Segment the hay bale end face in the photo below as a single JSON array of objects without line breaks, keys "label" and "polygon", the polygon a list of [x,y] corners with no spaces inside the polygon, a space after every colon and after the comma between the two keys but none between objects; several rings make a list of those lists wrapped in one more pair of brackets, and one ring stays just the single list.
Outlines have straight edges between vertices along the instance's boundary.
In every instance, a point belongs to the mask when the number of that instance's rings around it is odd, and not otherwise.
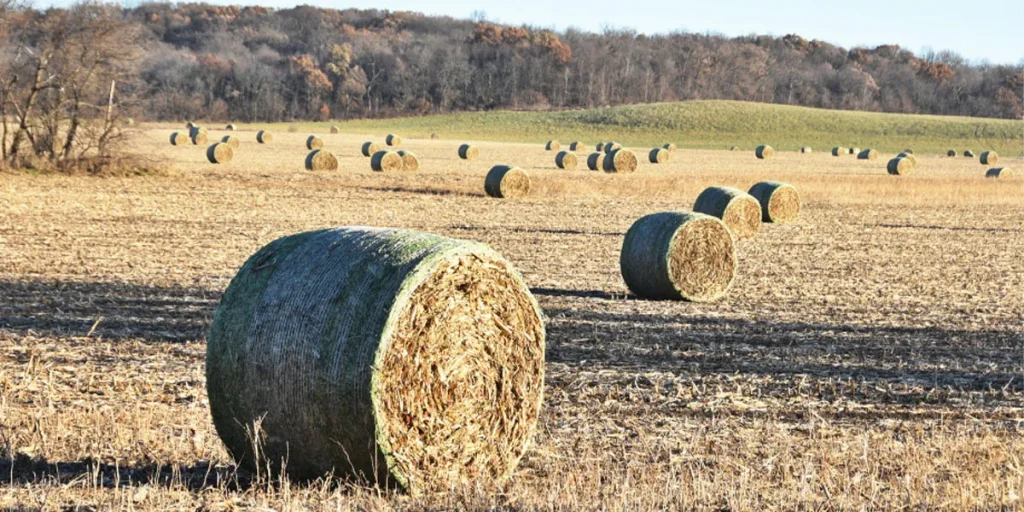
[{"label": "hay bale end face", "polygon": [[310,135],[306,141],[306,148],[309,150],[313,150],[320,149],[324,147],[324,140],[314,135]]},{"label": "hay bale end face", "polygon": [[624,238],[620,259],[620,267],[623,278],[629,289],[640,298],[654,299],[685,300],[699,302],[715,301],[726,294],[736,274],[737,258],[733,237],[722,220],[699,213],[677,212],[664,212],[645,216],[632,225]]},{"label": "hay bale end face", "polygon": [[589,155],[587,159],[587,166],[589,170],[596,171],[602,170],[602,162],[605,155],[601,152],[594,152]]},{"label": "hay bale end face", "polygon": [[521,169],[517,167],[506,165],[499,165],[492,168],[488,173],[485,179],[485,191],[489,197],[499,198],[516,199],[526,196],[529,192],[531,184],[529,176]]},{"label": "hay bale end face", "polygon": [[698,197],[693,208],[694,212],[706,214],[721,219],[737,239],[753,238],[758,232],[762,222],[762,208],[760,202],[751,195],[741,190],[730,187],[708,187]]},{"label": "hay bale end face", "polygon": [[670,153],[674,153],[678,150],[676,144],[672,143],[667,143],[661,147]]},{"label": "hay bale end face", "polygon": [[305,169],[309,171],[332,171],[339,169],[339,162],[337,156],[331,152],[321,149],[315,149],[308,154],[305,160]]},{"label": "hay bale end face", "polygon": [[1013,178],[1013,171],[1009,168],[1003,168],[995,168],[989,169],[986,173],[987,178]]},{"label": "hay bale end face", "polygon": [[[505,259],[485,245],[413,231],[354,227],[295,234],[272,242],[251,257],[231,281],[214,316],[206,352],[207,389],[213,424],[232,457],[248,470],[268,466],[274,476],[284,471],[293,478],[307,480],[328,475],[398,486],[415,493],[464,485],[468,482],[498,483],[514,470],[534,434],[543,391],[545,334],[541,311],[519,273]],[[262,436],[259,457],[254,456],[252,433],[257,422]]]},{"label": "hay bale end face", "polygon": [[784,183],[771,181],[764,181],[756,184],[749,190],[749,194],[755,198],[761,205],[761,221],[780,224],[792,223],[800,214],[801,206],[799,194],[795,187]]},{"label": "hay bale end face", "polygon": [[419,162],[418,157],[414,154],[407,151],[401,150],[397,154],[402,158],[403,164],[403,171],[417,171],[419,167]]},{"label": "hay bale end face", "polygon": [[965,150],[963,153],[963,155],[964,157],[973,158],[975,155],[973,151],[969,150]]},{"label": "hay bale end face", "polygon": [[261,144],[267,144],[272,143],[273,139],[273,135],[269,131],[261,130],[257,132],[257,142]]},{"label": "hay bale end face", "polygon": [[832,155],[837,157],[840,156],[847,154],[847,148],[838,147],[834,147],[832,151]]},{"label": "hay bale end face", "polygon": [[397,146],[401,144],[402,140],[400,136],[394,134],[390,134],[386,136],[385,142],[389,146]]},{"label": "hay bale end face", "polygon": [[957,155],[957,154],[956,150],[950,149],[949,151],[948,149],[946,156],[949,157],[956,157]]},{"label": "hay bale end face", "polygon": [[632,151],[625,149],[619,149],[605,154],[602,167],[605,172],[616,173],[631,173],[636,171],[638,167],[638,160],[636,156]]},{"label": "hay bale end face", "polygon": [[375,154],[383,149],[381,145],[374,142],[368,142],[370,141],[364,143],[361,147],[361,153],[366,157],[371,157]]},{"label": "hay bale end face", "polygon": [[878,152],[872,149],[866,149],[857,154],[857,158],[863,160],[876,160],[879,156]]},{"label": "hay bale end face", "polygon": [[774,151],[772,147],[767,145],[761,145],[756,148],[755,152],[757,159],[769,159],[773,157]]},{"label": "hay bale end face", "polygon": [[185,134],[181,132],[173,132],[170,136],[170,144],[174,146],[182,146],[188,143],[189,137]]},{"label": "hay bale end face", "polygon": [[890,175],[909,175],[912,171],[914,167],[914,163],[909,158],[897,157],[890,160],[887,165],[887,170]]},{"label": "hay bale end face", "polygon": [[574,141],[569,144],[569,149],[574,152],[578,152],[585,151],[586,149],[585,145],[581,142],[577,141]]},{"label": "hay bale end face", "polygon": [[667,162],[669,160],[670,154],[669,150],[662,148],[653,148],[649,153],[649,159],[650,163],[659,164]]},{"label": "hay bale end face", "polygon": [[336,134],[340,133],[340,130],[338,126],[331,126],[330,129],[330,133],[332,134]]},{"label": "hay bale end face", "polygon": [[207,149],[207,157],[210,163],[219,164],[229,163],[233,158],[233,150],[231,146],[222,142],[211,144]]},{"label": "hay bale end face", "polygon": [[469,144],[464,144],[459,147],[458,152],[460,159],[471,160],[475,159],[479,157],[479,149],[476,147]]},{"label": "hay bale end face", "polygon": [[800,153],[805,154],[809,154],[813,152],[812,148],[807,146],[805,146],[800,148]]},{"label": "hay bale end face", "polygon": [[403,170],[404,162],[401,156],[397,152],[382,150],[374,154],[371,158],[371,169],[380,172],[386,172],[399,171]]},{"label": "hay bale end face", "polygon": [[545,149],[548,151],[559,151],[560,149],[560,144],[558,140],[551,140],[546,143]]},{"label": "hay bale end face", "polygon": [[221,140],[221,142],[226,144],[233,149],[238,149],[240,146],[240,141],[239,137],[232,135],[225,135]]},{"label": "hay bale end face", "polygon": [[981,153],[980,158],[981,164],[986,165],[995,165],[998,161],[998,154],[994,151],[986,151]]},{"label": "hay bale end face", "polygon": [[577,157],[573,152],[561,151],[556,156],[555,160],[556,166],[560,169],[573,170],[577,169],[578,161]]}]

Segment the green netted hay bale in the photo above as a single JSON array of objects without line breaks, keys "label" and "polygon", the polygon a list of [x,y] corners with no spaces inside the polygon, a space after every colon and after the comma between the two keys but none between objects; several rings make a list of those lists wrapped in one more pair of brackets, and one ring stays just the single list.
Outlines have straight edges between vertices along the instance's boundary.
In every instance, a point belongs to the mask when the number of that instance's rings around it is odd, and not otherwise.
[{"label": "green netted hay bale", "polygon": [[741,149],[737,146],[734,145],[729,148],[730,151],[738,151]]},{"label": "green netted hay bale", "polygon": [[469,144],[462,144],[458,150],[458,154],[461,159],[470,160],[479,158],[479,149],[476,147]]},{"label": "green netted hay bale", "polygon": [[597,143],[595,147],[597,152],[603,152],[603,151],[605,144],[606,143],[600,142],[598,143]]},{"label": "green netted hay bale", "polygon": [[273,139],[273,134],[268,131],[261,130],[257,132],[256,138],[258,143],[263,144],[268,144],[272,143]]},{"label": "green netted hay bale", "polygon": [[417,171],[419,167],[419,162],[418,157],[414,154],[407,151],[401,150],[397,154],[402,158],[403,164],[403,171]]},{"label": "green netted hay bale", "polygon": [[993,165],[997,163],[999,158],[998,154],[994,151],[983,151],[980,156],[980,160],[981,164],[986,165]]},{"label": "green netted hay bale", "polygon": [[551,140],[546,143],[545,148],[548,151],[559,151],[560,149],[560,144],[558,140]]},{"label": "green netted hay bale", "polygon": [[772,181],[764,181],[756,184],[749,189],[749,194],[755,198],[761,204],[761,222],[784,224],[795,221],[799,215],[801,208],[801,204],[799,194],[795,187],[784,183]]},{"label": "green netted hay bale", "polygon": [[324,142],[321,138],[314,135],[310,135],[306,141],[306,149],[311,150],[322,149],[324,146]]},{"label": "green netted hay bale", "polygon": [[375,154],[383,149],[383,146],[377,143],[368,141],[364,143],[361,147],[361,153],[366,157],[371,157]]},{"label": "green netted hay bale", "polygon": [[485,245],[412,231],[353,227],[303,233],[277,239],[249,258],[228,285],[213,319],[206,351],[206,384],[213,424],[231,456],[249,471],[266,470],[304,480],[327,476],[398,486],[414,493],[503,480],[514,470],[534,435],[543,389],[545,333],[541,312],[524,281],[510,263]]},{"label": "green netted hay bale", "polygon": [[318,171],[337,170],[339,167],[339,161],[336,155],[332,152],[321,149],[316,149],[307,154],[305,161],[305,169],[309,171]]},{"label": "green netted hay bale", "polygon": [[433,140],[438,140],[440,139],[440,135],[437,133],[433,133],[430,135],[430,139]]},{"label": "green netted hay bale", "polygon": [[730,187],[708,187],[698,197],[693,208],[694,212],[706,214],[721,219],[737,239],[745,239],[754,237],[759,231],[762,221],[762,207],[758,200],[746,192]]},{"label": "green netted hay bale", "polygon": [[631,173],[636,171],[638,167],[638,160],[636,156],[632,151],[625,149],[619,149],[609,153],[606,153],[602,163],[603,171],[613,173]]},{"label": "green netted hay bale", "polygon": [[587,168],[593,171],[597,171],[602,169],[602,162],[605,155],[603,152],[594,152],[588,156],[587,161]]},{"label": "green netted hay bale", "polygon": [[401,144],[402,140],[400,136],[394,134],[390,134],[386,136],[385,142],[389,146],[397,146]]},{"label": "green netted hay bale", "polygon": [[909,175],[915,167],[913,161],[908,158],[897,157],[890,160],[887,165],[887,170],[890,175]]},{"label": "green netted hay bale", "polygon": [[196,124],[190,121],[188,122],[186,122],[185,126],[187,130],[191,130],[193,127],[197,126]]},{"label": "green netted hay bale", "polygon": [[971,150],[966,150],[963,152],[963,156],[966,157],[971,158],[975,157],[975,153]]},{"label": "green netted hay bale", "polygon": [[989,169],[986,173],[986,178],[1009,178],[1013,177],[1013,171],[1009,168],[995,168]]},{"label": "green netted hay bale", "polygon": [[918,160],[914,154],[910,153],[900,152],[895,158],[904,158],[910,160],[912,166],[916,168],[918,164]]},{"label": "green netted hay bale", "polygon": [[228,131],[235,131],[236,129],[236,125],[234,124],[227,124],[225,128]]},{"label": "green netted hay bale", "polygon": [[174,146],[181,146],[186,145],[189,141],[189,137],[185,133],[179,132],[172,132],[170,136],[170,144]]},{"label": "green netted hay bale", "polygon": [[239,137],[232,135],[225,135],[221,140],[221,142],[226,144],[233,149],[238,149],[240,146],[240,141]]},{"label": "green netted hay bale", "polygon": [[767,145],[761,145],[756,148],[755,154],[758,159],[769,159],[773,157],[774,151],[772,147]]},{"label": "green netted hay bale", "polygon": [[949,149],[947,152],[946,156],[949,157],[956,157],[957,155],[957,151],[953,149]]},{"label": "green netted hay bale", "polygon": [[569,149],[574,152],[578,152],[585,151],[586,149],[585,145],[581,142],[578,141],[570,142]]},{"label": "green netted hay bale", "polygon": [[809,154],[813,152],[812,148],[808,146],[805,146],[800,148],[800,153],[805,154]]},{"label": "green netted hay bale", "polygon": [[526,172],[517,167],[506,165],[496,165],[488,173],[485,179],[484,188],[488,196],[499,198],[517,199],[526,196],[530,190],[530,179]]},{"label": "green netted hay bale", "polygon": [[634,223],[625,235],[620,258],[620,267],[623,278],[629,289],[639,297],[650,299],[669,299],[702,302],[717,300],[727,292],[736,274],[737,258],[734,240],[725,224],[717,218],[699,213],[679,212],[664,212],[645,216]]},{"label": "green netted hay bale", "polygon": [[648,155],[650,163],[659,164],[664,163],[668,161],[670,157],[670,151],[666,149],[662,148],[653,148]]},{"label": "green netted hay bale", "polygon": [[371,167],[373,171],[384,172],[399,171],[403,170],[404,164],[402,157],[396,152],[383,150],[374,154],[371,158]]},{"label": "green netted hay bale", "polygon": [[618,150],[624,148],[621,144],[614,142],[608,142],[603,145],[603,150],[606,154],[611,153]]},{"label": "green netted hay bale", "polygon": [[334,126],[332,125],[329,130],[330,132],[330,134],[336,134],[340,133],[340,130],[338,126]]},{"label": "green netted hay bale", "polygon": [[208,141],[208,134],[207,130],[201,127],[196,126],[191,129],[189,136],[194,146],[195,145],[205,145]]},{"label": "green netted hay bale", "polygon": [[848,150],[848,148],[838,147],[834,147],[832,151],[832,155],[837,157],[840,156],[847,154]]},{"label": "green netted hay bale", "polygon": [[662,146],[662,150],[663,149],[670,153],[674,153],[678,150],[676,144],[672,143],[667,143]]},{"label": "green netted hay bale", "polygon": [[233,149],[229,144],[222,142],[218,142],[208,147],[206,152],[209,162],[216,164],[222,164],[230,162],[233,158]]},{"label": "green netted hay bale", "polygon": [[559,169],[574,170],[578,167],[578,161],[577,157],[573,152],[561,151],[556,155],[555,160],[556,165]]},{"label": "green netted hay bale", "polygon": [[909,149],[905,149],[902,153],[911,154],[911,155],[915,153],[914,152],[913,150],[908,148]]},{"label": "green netted hay bale", "polygon": [[849,154],[851,155],[855,155],[859,154],[861,150],[860,148],[852,147],[848,149]]},{"label": "green netted hay bale", "polygon": [[875,150],[869,148],[861,151],[857,156],[858,159],[865,160],[875,160],[879,157],[879,153]]}]

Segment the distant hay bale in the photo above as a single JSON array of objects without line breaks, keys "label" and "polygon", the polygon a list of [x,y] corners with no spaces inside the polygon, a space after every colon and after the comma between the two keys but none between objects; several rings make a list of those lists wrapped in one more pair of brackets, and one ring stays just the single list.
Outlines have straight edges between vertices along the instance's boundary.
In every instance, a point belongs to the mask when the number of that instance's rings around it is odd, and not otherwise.
[{"label": "distant hay bale", "polygon": [[905,149],[902,153],[910,154],[913,155],[914,153],[914,151],[913,150],[908,148],[909,149]]},{"label": "distant hay bale", "polygon": [[1013,177],[1013,171],[1009,168],[993,168],[988,170],[986,174],[986,178],[1009,178]]},{"label": "distant hay bale", "polygon": [[729,150],[732,151],[738,151],[741,149],[737,146],[733,145],[734,146],[731,146]]},{"label": "distant hay bale", "polygon": [[875,150],[869,148],[861,151],[857,156],[858,159],[865,160],[875,160],[879,157],[879,153]]},{"label": "distant hay bale", "polygon": [[324,147],[324,141],[320,138],[314,135],[310,135],[306,141],[306,145],[307,149],[311,150],[320,149]]},{"label": "distant hay bale", "polygon": [[485,191],[490,197],[513,199],[524,197],[529,193],[530,187],[530,180],[526,172],[517,167],[506,165],[496,165],[488,173],[485,179]]},{"label": "distant hay bale", "polygon": [[136,121],[132,118],[126,118],[125,120],[125,124],[130,127],[132,127],[136,125]]},{"label": "distant hay bale", "polygon": [[849,154],[851,155],[855,155],[859,154],[861,150],[860,148],[852,147],[848,149]]},{"label": "distant hay bale", "polygon": [[337,170],[339,167],[339,162],[337,156],[331,152],[321,149],[313,149],[307,156],[305,160],[305,169],[309,171],[316,171]]},{"label": "distant hay bale", "polygon": [[577,169],[578,161],[577,157],[573,152],[561,151],[556,156],[555,160],[556,166],[560,169],[573,170]]},{"label": "distant hay bale", "polygon": [[385,139],[386,145],[391,146],[398,146],[401,144],[402,140],[400,136],[393,134],[388,134]]},{"label": "distant hay bale", "polygon": [[605,156],[604,152],[594,152],[588,156],[587,161],[587,166],[589,170],[596,171],[601,170],[602,165],[602,161]]},{"label": "distant hay bale", "polygon": [[619,149],[605,154],[602,165],[604,172],[623,173],[630,173],[635,172],[638,166],[638,160],[636,156],[632,151],[625,149]]},{"label": "distant hay bale", "polygon": [[299,127],[295,125],[291,125],[287,127],[287,132],[292,133],[296,133],[299,131]]},{"label": "distant hay bale", "polygon": [[479,155],[479,151],[478,148],[469,144],[462,144],[458,150],[458,154],[461,159],[470,160],[477,159]]},{"label": "distant hay bale", "polygon": [[733,236],[721,220],[705,214],[684,212],[663,212],[645,216],[636,221],[627,231],[620,254],[620,268],[623,279],[632,293],[643,298],[707,302],[719,299],[728,291],[736,275],[737,257]]},{"label": "distant hay bale", "polygon": [[233,277],[214,315],[206,350],[206,385],[211,416],[217,432],[233,459],[250,471],[264,470],[306,480],[329,476],[398,487],[414,493],[492,481],[500,482],[513,471],[533,438],[543,398],[545,331],[542,313],[521,276],[509,262],[487,246],[414,231],[357,227],[344,227],[297,234],[278,239],[256,252]]},{"label": "distant hay bale", "polygon": [[221,142],[226,144],[233,149],[238,149],[240,146],[240,141],[239,137],[232,135],[225,135],[221,140]]},{"label": "distant hay bale", "polygon": [[560,144],[558,140],[551,140],[546,143],[545,149],[548,151],[559,151],[560,149]]},{"label": "distant hay bale", "polygon": [[361,153],[366,157],[372,157],[376,153],[382,150],[384,147],[377,143],[368,141],[364,143],[361,147]]},{"label": "distant hay bale", "polygon": [[672,143],[667,143],[661,147],[670,153],[674,153],[678,150],[676,144]]},{"label": "distant hay bale", "polygon": [[235,131],[236,129],[236,125],[232,124],[227,124],[225,129],[228,131]]},{"label": "distant hay bale", "polygon": [[909,158],[897,157],[890,160],[887,165],[887,170],[890,175],[909,175],[912,171],[914,167],[914,163]]},{"label": "distant hay bale", "polygon": [[598,142],[595,147],[597,152],[603,152],[604,147],[605,143],[601,142]]},{"label": "distant hay bale", "polygon": [[998,161],[999,158],[997,153],[994,151],[983,151],[980,156],[980,160],[981,164],[986,165],[995,165]]},{"label": "distant hay bale", "polygon": [[769,159],[773,157],[774,151],[772,147],[767,145],[761,145],[756,148],[755,154],[758,159]]},{"label": "distant hay bale", "polygon": [[233,150],[231,146],[225,143],[219,142],[209,146],[207,149],[207,157],[210,163],[219,164],[229,163],[233,158]]},{"label": "distant hay bale", "polygon": [[196,126],[191,129],[189,137],[194,145],[205,145],[208,141],[208,134],[206,129]]},{"label": "distant hay bale", "polygon": [[966,157],[971,158],[975,157],[975,153],[973,151],[969,150],[965,150],[963,153],[963,156]]},{"label": "distant hay bale", "polygon": [[805,146],[800,148],[800,153],[804,154],[808,154],[813,152],[812,148],[808,146]]},{"label": "distant hay bale", "polygon": [[398,171],[402,170],[404,166],[404,162],[401,156],[397,152],[382,150],[374,154],[371,158],[371,167],[373,171],[384,172]]},{"label": "distant hay bale", "polygon": [[659,164],[667,162],[670,158],[670,154],[669,150],[662,148],[653,148],[649,153],[649,159],[650,163]]},{"label": "distant hay bale", "polygon": [[170,136],[170,144],[174,146],[182,146],[188,143],[189,137],[185,133],[179,132],[172,132]]},{"label": "distant hay bale", "polygon": [[330,134],[336,134],[340,133],[340,130],[338,126],[331,126],[330,129]]},{"label": "distant hay bale", "polygon": [[916,168],[918,164],[918,160],[914,154],[910,153],[900,152],[895,158],[905,158],[911,161],[912,166]]},{"label": "distant hay bale", "polygon": [[578,141],[575,141],[570,143],[569,148],[571,151],[576,152],[580,152],[585,150],[586,149],[584,144],[583,143]]},{"label": "distant hay bale", "polygon": [[800,214],[801,206],[799,194],[795,187],[784,183],[772,181],[764,181],[756,184],[749,189],[749,194],[759,201],[761,208],[761,221],[780,224],[792,223]]},{"label": "distant hay bale", "polygon": [[848,153],[848,148],[838,147],[834,147],[832,151],[832,155],[837,157],[840,156],[844,155]]},{"label": "distant hay bale", "polygon": [[621,144],[613,142],[608,142],[603,145],[603,150],[606,154],[611,153],[618,150],[624,148]]},{"label": "distant hay bale", "polygon": [[432,141],[433,140],[438,140],[440,139],[440,135],[436,133],[432,133],[430,137]]},{"label": "distant hay bale", "polygon": [[746,192],[730,187],[708,187],[698,197],[693,208],[694,212],[703,213],[721,219],[737,239],[753,238],[758,232],[762,221],[762,207],[758,200]]},{"label": "distant hay bale", "polygon": [[946,156],[949,157],[956,157],[957,155],[957,151],[953,149],[949,149]]},{"label": "distant hay bale", "polygon": [[408,151],[400,150],[397,154],[402,158],[403,164],[402,171],[417,171],[419,167],[419,162],[418,157],[414,154]]},{"label": "distant hay bale", "polygon": [[258,143],[263,144],[269,144],[273,142],[273,134],[265,130],[261,130],[257,132],[256,138]]}]

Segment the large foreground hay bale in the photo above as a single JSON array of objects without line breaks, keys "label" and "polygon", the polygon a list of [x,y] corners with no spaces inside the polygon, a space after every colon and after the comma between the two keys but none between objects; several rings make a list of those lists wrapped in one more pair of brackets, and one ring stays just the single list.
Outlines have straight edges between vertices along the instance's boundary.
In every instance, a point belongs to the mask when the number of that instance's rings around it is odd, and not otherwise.
[{"label": "large foreground hay bale", "polygon": [[800,153],[805,154],[809,154],[813,152],[812,148],[808,146],[805,146],[800,148]]},{"label": "large foreground hay bale", "polygon": [[371,167],[373,171],[384,172],[398,171],[402,170],[404,166],[404,162],[402,158],[397,152],[382,150],[374,154],[371,158]]},{"label": "large foreground hay bale", "polygon": [[914,167],[913,161],[908,158],[897,157],[890,160],[887,165],[887,170],[890,175],[909,175],[912,171]]},{"label": "large foreground hay bale", "polygon": [[329,151],[321,149],[315,149],[307,155],[305,162],[305,169],[311,171],[318,171],[337,170],[339,167],[339,162],[337,156],[333,153]]},{"label": "large foreground hay bale", "polygon": [[268,144],[272,143],[273,139],[273,135],[269,131],[261,130],[257,132],[256,138],[258,143],[263,144]]},{"label": "large foreground hay bale", "polygon": [[324,140],[314,135],[310,135],[306,141],[306,145],[307,149],[312,150],[320,149],[324,147]]},{"label": "large foreground hay bale", "polygon": [[417,171],[419,167],[419,162],[418,157],[414,154],[408,151],[400,150],[397,154],[402,158],[403,166],[402,171]]},{"label": "large foreground hay bale", "polygon": [[862,151],[858,153],[857,158],[863,160],[871,160],[871,161],[875,160],[879,157],[879,153],[875,150],[869,148]]},{"label": "large foreground hay bale", "polygon": [[229,144],[222,142],[218,142],[208,147],[206,152],[209,162],[216,164],[221,164],[230,162],[233,158],[233,149]]},{"label": "large foreground hay bale", "polygon": [[377,143],[368,141],[364,143],[361,147],[361,153],[366,157],[371,157],[375,154],[383,149],[383,146]]},{"label": "large foreground hay bale", "polygon": [[670,153],[674,153],[678,150],[676,144],[672,143],[666,143],[661,147]]},{"label": "large foreground hay bale", "polygon": [[609,153],[606,153],[602,163],[603,170],[606,172],[623,173],[630,173],[635,172],[638,166],[638,160],[636,156],[632,151],[625,149],[619,149]]},{"label": "large foreground hay bale", "polygon": [[528,195],[530,188],[530,179],[526,172],[517,167],[506,165],[496,165],[488,173],[485,179],[485,191],[489,196],[497,198],[504,198],[515,199]]},{"label": "large foreground hay bale", "polygon": [[903,153],[910,154],[914,154],[914,152],[913,150],[908,148],[903,151]]},{"label": "large foreground hay bale", "polygon": [[476,147],[469,144],[462,144],[458,150],[458,154],[461,159],[470,160],[478,158],[479,154],[479,149]]},{"label": "large foreground hay bale", "polygon": [[663,148],[653,148],[649,153],[649,159],[650,163],[658,164],[667,162],[670,156],[670,152]]},{"label": "large foreground hay bale", "polygon": [[957,151],[953,149],[949,149],[947,152],[946,156],[949,157],[953,157],[957,156]]},{"label": "large foreground hay bale", "polygon": [[560,149],[560,144],[558,140],[551,140],[546,143],[545,148],[548,151],[559,151]]},{"label": "large foreground hay bale", "polygon": [[576,141],[574,141],[569,144],[569,149],[574,152],[580,152],[586,150],[585,146],[582,142]]},{"label": "large foreground hay bale", "polygon": [[832,151],[832,155],[837,157],[840,156],[847,154],[848,148],[838,147],[834,147]]},{"label": "large foreground hay bale", "polygon": [[621,144],[614,142],[608,142],[603,145],[603,150],[606,154],[611,153],[618,150],[624,148]]},{"label": "large foreground hay bale", "polygon": [[577,157],[573,152],[561,151],[556,155],[555,160],[556,166],[560,169],[575,170],[578,165],[578,161]]},{"label": "large foreground hay bale", "polygon": [[400,136],[393,134],[387,134],[385,141],[388,146],[397,146],[401,144],[402,140]]},{"label": "large foreground hay bale", "polygon": [[664,212],[645,216],[634,223],[625,235],[620,258],[620,267],[623,278],[629,289],[638,296],[650,299],[680,299],[699,302],[713,301],[723,296],[729,288],[736,274],[737,259],[734,240],[725,224],[718,219],[701,213],[675,212]]},{"label": "large foreground hay bale", "polygon": [[1009,168],[995,168],[989,169],[986,173],[986,178],[1009,178],[1013,177],[1013,171]]},{"label": "large foreground hay bale", "polygon": [[601,152],[594,152],[588,156],[587,161],[587,166],[589,170],[596,171],[601,170],[603,158],[605,157],[605,154]]},{"label": "large foreground hay bale", "polygon": [[758,232],[762,221],[762,208],[760,202],[751,195],[738,189],[730,187],[708,187],[698,197],[693,208],[694,212],[706,214],[721,219],[737,239],[753,238]]},{"label": "large foreground hay bale", "polygon": [[756,148],[755,154],[758,159],[769,159],[773,157],[774,151],[772,147],[767,145],[761,145]]},{"label": "large foreground hay bale", "polygon": [[965,157],[972,158],[975,156],[975,153],[971,150],[965,150],[963,153],[964,158]]},{"label": "large foreground hay bale", "polygon": [[188,143],[189,137],[185,133],[179,132],[172,132],[170,136],[170,144],[174,146],[182,146]]},{"label": "large foreground hay bale", "polygon": [[225,135],[221,140],[221,142],[226,144],[233,149],[238,149],[240,146],[240,141],[239,137],[232,135]]},{"label": "large foreground hay bale", "polygon": [[801,206],[799,194],[795,187],[784,183],[771,181],[764,181],[756,184],[749,189],[749,194],[759,201],[761,208],[761,218],[763,222],[783,224],[795,221],[801,211]]},{"label": "large foreground hay bale", "polygon": [[206,129],[198,126],[191,128],[189,136],[194,146],[195,145],[205,145],[208,141],[208,133]]},{"label": "large foreground hay bale", "polygon": [[340,130],[338,126],[334,126],[332,125],[329,130],[330,132],[330,134],[336,134],[340,133]]},{"label": "large foreground hay bale", "polygon": [[980,156],[980,160],[981,164],[988,165],[995,165],[998,161],[999,158],[997,153],[994,151],[983,151]]},{"label": "large foreground hay bale", "polygon": [[[543,388],[545,333],[541,311],[519,273],[501,256],[485,245],[406,230],[348,227],[297,234],[274,241],[249,258],[228,286],[214,316],[206,352],[207,393],[214,426],[232,457],[251,471],[269,466],[273,475],[285,471],[295,479],[311,479],[330,474],[398,486],[413,492],[500,481],[514,470],[534,434]],[[254,457],[253,434],[258,423],[259,455]]]}]

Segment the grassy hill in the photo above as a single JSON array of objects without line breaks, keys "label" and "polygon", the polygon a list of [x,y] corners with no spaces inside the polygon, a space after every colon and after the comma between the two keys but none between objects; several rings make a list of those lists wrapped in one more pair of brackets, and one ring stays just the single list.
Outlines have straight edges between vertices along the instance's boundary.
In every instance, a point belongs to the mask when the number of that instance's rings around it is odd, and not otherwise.
[{"label": "grassy hill", "polygon": [[806,145],[823,152],[837,145],[876,149],[886,152],[896,152],[908,148],[924,153],[944,153],[949,149],[979,151],[993,149],[1007,156],[1016,156],[1024,152],[1024,124],[1019,121],[976,118],[892,114],[828,110],[778,105],[729,101],[691,101],[556,112],[524,112],[502,111],[463,113],[395,119],[350,121],[340,124],[341,131],[364,133],[399,133],[407,137],[425,137],[434,132],[448,139],[542,142],[555,137],[565,143],[574,140],[593,142],[614,140],[629,146],[652,146],[670,142],[689,148],[727,148],[735,144],[746,150],[765,143],[779,150],[794,150]]}]

